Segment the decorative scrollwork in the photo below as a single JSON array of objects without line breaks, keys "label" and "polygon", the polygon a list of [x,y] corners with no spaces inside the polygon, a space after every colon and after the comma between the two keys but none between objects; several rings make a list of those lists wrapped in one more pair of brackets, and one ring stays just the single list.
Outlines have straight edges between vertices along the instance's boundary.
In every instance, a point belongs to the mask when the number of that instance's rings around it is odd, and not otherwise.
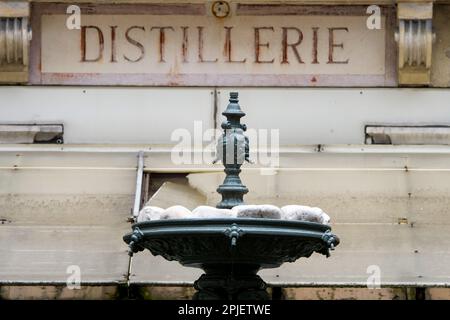
[{"label": "decorative scrollwork", "polygon": [[140,251],[143,251],[145,248],[141,246],[141,242],[142,242],[144,238],[144,234],[143,233],[140,229],[136,227],[134,229],[130,239],[132,240],[129,243],[129,254],[130,256]]},{"label": "decorative scrollwork", "polygon": [[330,230],[328,230],[323,234],[322,239],[325,243],[327,247],[326,250],[326,256],[329,257],[330,255],[329,250],[334,250],[336,245],[339,243],[339,239],[333,234],[332,234]]},{"label": "decorative scrollwork", "polygon": [[[188,235],[173,237],[167,236],[151,237],[141,240],[138,231],[134,232],[131,246],[135,252],[140,251],[145,247],[150,250],[153,255],[159,255],[170,261],[175,260],[187,265],[207,263],[230,263],[234,261],[252,261],[261,265],[274,267],[286,262],[293,262],[302,257],[309,257],[315,252],[329,256],[329,250],[337,244],[336,237],[331,233],[325,233],[322,238],[305,239],[300,237],[270,236],[257,235],[248,233],[237,225],[234,224],[224,230],[222,234],[203,236]],[[227,236],[230,241],[224,241],[223,235]]]},{"label": "decorative scrollwork", "polygon": [[244,233],[242,229],[239,228],[237,224],[233,223],[231,227],[232,228],[226,228],[224,232],[226,236],[228,236],[231,240],[231,246],[232,248],[236,246],[238,238]]}]

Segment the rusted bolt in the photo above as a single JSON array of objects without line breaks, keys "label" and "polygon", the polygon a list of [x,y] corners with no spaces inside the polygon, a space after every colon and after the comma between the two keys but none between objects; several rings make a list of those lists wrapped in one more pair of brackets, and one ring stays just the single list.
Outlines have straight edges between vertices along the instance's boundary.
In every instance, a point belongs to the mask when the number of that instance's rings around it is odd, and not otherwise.
[{"label": "rusted bolt", "polygon": [[218,18],[223,18],[227,17],[230,13],[230,5],[225,1],[216,1],[212,4],[211,8],[213,15]]}]

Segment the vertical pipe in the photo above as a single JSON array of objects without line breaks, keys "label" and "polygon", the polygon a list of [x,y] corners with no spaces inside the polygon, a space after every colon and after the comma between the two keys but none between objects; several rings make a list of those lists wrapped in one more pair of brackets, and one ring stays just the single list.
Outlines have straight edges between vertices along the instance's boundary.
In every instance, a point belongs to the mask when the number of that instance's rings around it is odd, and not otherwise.
[{"label": "vertical pipe", "polygon": [[142,184],[144,165],[144,153],[145,152],[141,151],[138,154],[138,163],[137,172],[136,185],[135,198],[133,210],[133,218],[135,218],[136,219],[139,214],[140,208],[142,189]]}]

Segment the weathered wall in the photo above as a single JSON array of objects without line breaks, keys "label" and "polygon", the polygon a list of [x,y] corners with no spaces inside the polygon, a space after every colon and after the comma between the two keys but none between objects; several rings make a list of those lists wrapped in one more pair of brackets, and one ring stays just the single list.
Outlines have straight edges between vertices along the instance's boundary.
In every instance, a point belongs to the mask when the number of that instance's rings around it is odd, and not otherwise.
[{"label": "weathered wall", "polygon": [[[209,128],[219,127],[223,119],[221,113],[227,104],[229,89],[218,89],[217,99],[215,104],[214,91],[207,88],[190,89],[184,88],[108,88],[0,87],[1,106],[0,111],[0,123],[62,123],[64,127],[64,139],[67,144],[85,143],[98,144],[175,144],[180,140],[176,136],[171,142],[171,136],[175,129],[187,130],[194,140],[194,121],[201,121],[200,134]],[[243,120],[251,129],[280,129],[280,145],[319,144],[363,144],[365,140],[364,125],[371,124],[428,125],[449,125],[450,121],[447,116],[450,112],[450,106],[446,103],[450,98],[450,90],[440,89],[291,89],[287,88],[271,89],[234,88],[240,92],[241,104],[247,115]]]},{"label": "weathered wall", "polygon": [[[40,286],[0,286],[0,299],[92,299],[96,300],[101,299],[105,300],[114,299],[126,299],[131,298],[135,299],[158,300],[182,300],[191,299],[195,291],[190,287],[147,286],[141,285],[128,287],[124,286],[84,286],[79,290],[70,290],[64,287],[44,285]],[[381,289],[325,287],[319,288],[310,287],[296,288],[287,288],[278,289],[276,294],[272,288],[267,289],[275,299],[292,300],[406,300],[424,299],[429,300],[446,300],[450,299],[450,289],[446,288],[383,288]]]},{"label": "weathered wall", "polygon": [[[282,156],[281,165],[287,169],[262,177],[257,167],[247,166],[242,178],[251,190],[246,201],[282,204],[296,202],[323,207],[332,217],[334,230],[344,240],[334,255],[325,264],[322,256],[262,272],[270,284],[284,287],[283,296],[292,299],[412,299],[424,296],[415,286],[448,286],[449,236],[448,212],[450,184],[447,146],[404,149],[392,147],[381,149],[364,146],[364,126],[369,124],[430,125],[450,125],[450,91],[437,89],[314,89],[272,88],[260,89],[238,88],[246,116],[243,120],[249,128],[280,129],[281,146],[300,147]],[[221,111],[225,108],[230,88],[186,88],[22,87],[0,87],[0,123],[62,123],[65,130],[65,146],[3,146],[0,153],[0,239],[0,298],[94,298],[107,299],[128,297],[129,291],[124,287],[129,259],[121,236],[131,229],[128,220],[133,198],[137,151],[163,148],[163,152],[146,155],[146,170],[192,172],[205,168],[217,170],[208,163],[198,165],[176,166],[170,161],[171,134],[177,129],[187,129],[188,134],[195,135],[194,121],[202,121],[202,130],[218,127],[222,120]],[[133,295],[142,298],[191,298],[192,289],[178,286],[190,284],[202,272],[164,261],[147,253],[135,256],[130,276]],[[448,86],[450,82],[450,41],[448,28],[449,6],[436,6],[434,22],[437,38],[433,53],[432,81],[435,86]],[[211,205],[218,201],[214,190],[224,177],[216,173],[191,174],[191,182],[206,194]],[[376,290],[339,287],[345,285],[364,286],[369,265],[381,266],[383,284],[399,287]],[[82,290],[68,290],[65,286],[68,265],[80,265],[82,273]],[[448,299],[450,295],[448,288],[426,288],[426,299]],[[336,144],[357,144],[344,151],[336,151]],[[358,0],[353,3],[374,4],[363,0]],[[124,1],[128,3],[161,1]],[[173,288],[158,286],[171,283]],[[312,284],[326,287],[312,289]],[[80,149],[67,152],[72,147]],[[376,3],[392,3],[383,0]]]}]

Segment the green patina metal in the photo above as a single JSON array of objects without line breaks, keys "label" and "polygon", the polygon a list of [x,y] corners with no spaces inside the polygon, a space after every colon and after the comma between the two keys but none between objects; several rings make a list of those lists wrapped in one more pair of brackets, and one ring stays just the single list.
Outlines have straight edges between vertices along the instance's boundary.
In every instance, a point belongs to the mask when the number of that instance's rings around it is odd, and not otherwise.
[{"label": "green patina metal", "polygon": [[244,134],[247,128],[245,124],[241,124],[240,120],[245,114],[241,109],[239,104],[237,92],[231,92],[228,106],[222,114],[228,119],[223,122],[221,126],[224,132],[218,143],[218,156],[224,165],[226,176],[223,184],[218,187],[217,192],[222,195],[222,201],[216,206],[219,208],[231,209],[235,206],[244,204],[243,197],[249,190],[243,185],[239,175],[241,171],[240,168],[244,161],[249,161],[249,143],[248,139]]},{"label": "green patina metal", "polygon": [[[185,266],[201,268],[206,272],[195,282],[194,287],[197,291],[193,299],[256,300],[269,299],[265,283],[256,273],[263,268],[275,268],[286,262],[293,262],[302,257],[309,257],[315,252],[329,256],[329,251],[339,244],[339,238],[332,234],[329,226],[317,223],[298,221],[257,218],[229,218],[227,219],[182,219],[147,221],[134,224],[132,233],[125,235],[123,239],[130,246],[130,255],[148,249],[154,256],[159,255],[170,261],[177,261]],[[229,105],[223,114],[228,118],[221,126],[225,131],[219,142],[219,160],[223,161],[227,176],[217,191],[222,194],[222,200],[216,207],[229,208],[243,203],[243,195],[248,191],[239,178],[240,168],[244,160],[248,160],[248,140],[244,137],[245,125],[240,124],[240,118],[245,115],[239,107],[237,93],[231,93]],[[227,147],[232,142],[231,162]]]}]

